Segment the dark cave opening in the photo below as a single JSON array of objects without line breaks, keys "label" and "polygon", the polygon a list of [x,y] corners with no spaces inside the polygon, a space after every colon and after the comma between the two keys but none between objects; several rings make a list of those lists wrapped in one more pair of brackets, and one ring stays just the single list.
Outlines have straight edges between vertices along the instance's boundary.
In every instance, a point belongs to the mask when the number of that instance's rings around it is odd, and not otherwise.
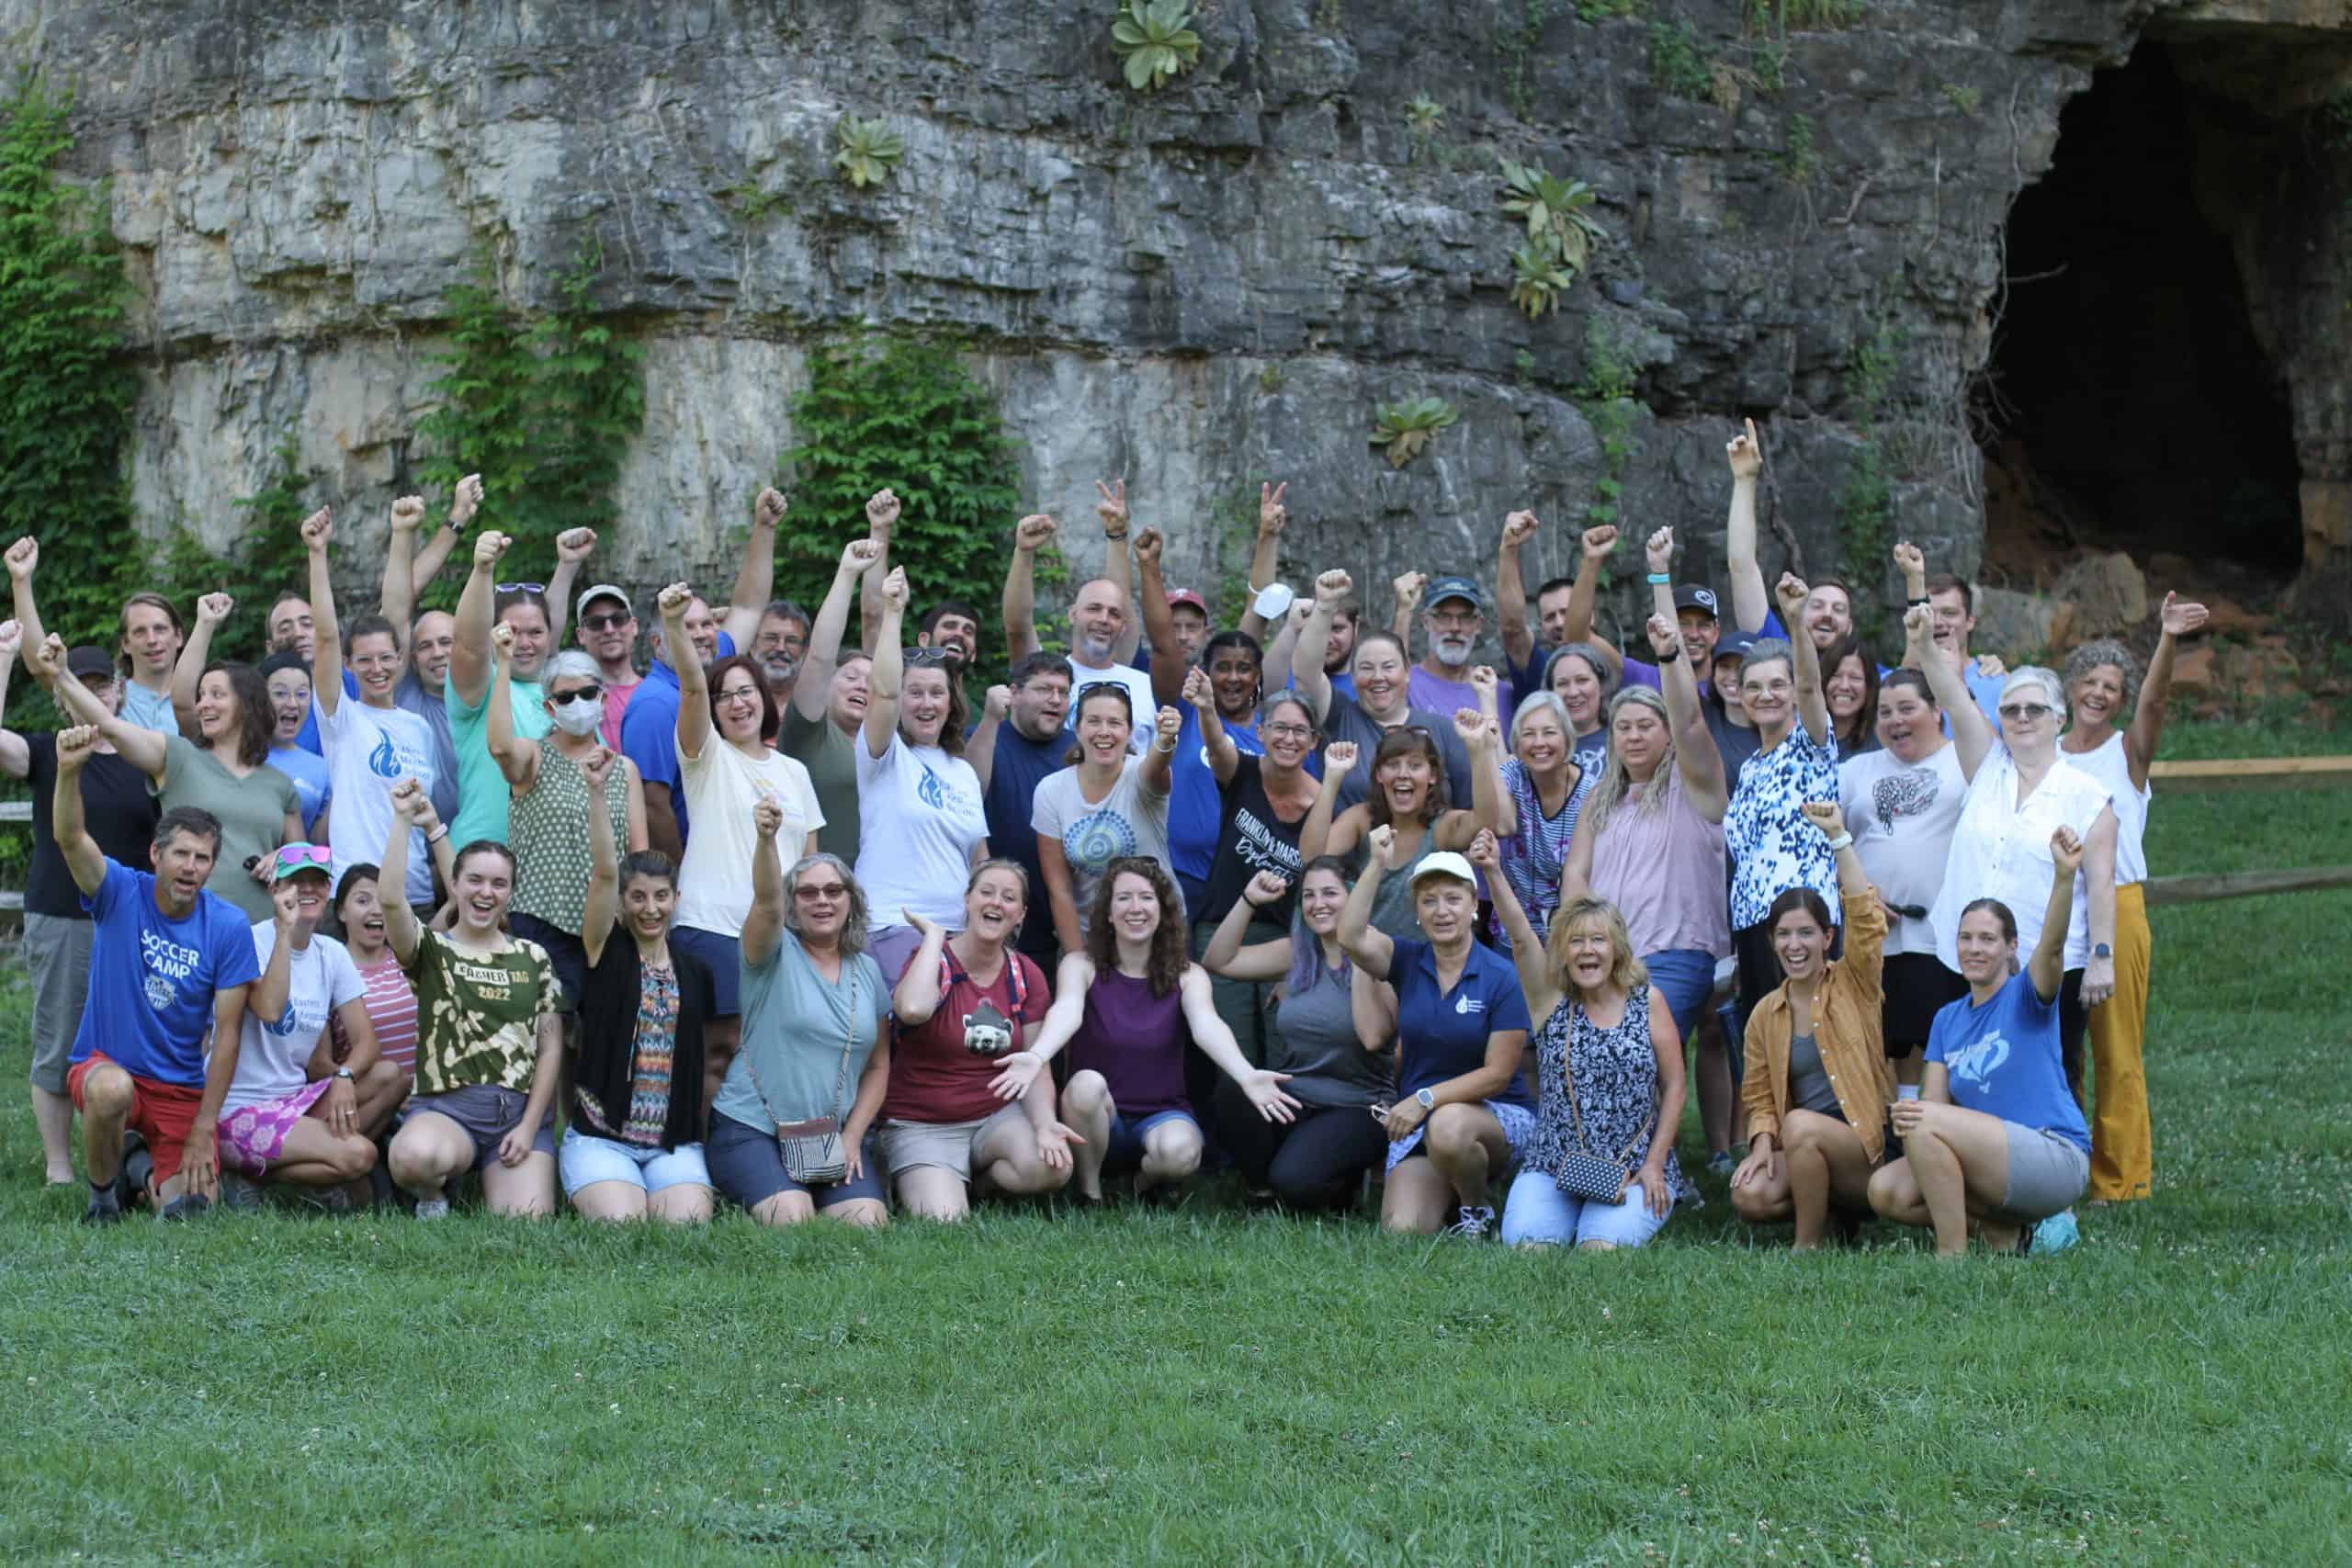
[{"label": "dark cave opening", "polygon": [[2258,340],[2229,235],[2200,211],[2194,186],[2199,115],[2212,110],[2183,84],[2169,46],[2149,41],[2064,107],[2052,169],[2015,200],[2008,221],[2007,273],[2012,281],[1978,412],[1996,434],[1988,454],[1988,560],[2019,573],[2064,545],[2127,549],[2143,563],[2158,553],[2229,560],[2264,578],[2290,578],[2301,559],[2297,459],[2286,378]]}]

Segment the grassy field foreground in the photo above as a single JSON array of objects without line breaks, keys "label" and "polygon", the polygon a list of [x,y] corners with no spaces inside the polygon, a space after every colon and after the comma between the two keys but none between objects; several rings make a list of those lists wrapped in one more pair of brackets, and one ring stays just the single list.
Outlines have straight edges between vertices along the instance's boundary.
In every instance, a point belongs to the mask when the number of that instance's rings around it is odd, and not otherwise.
[{"label": "grassy field foreground", "polygon": [[[79,1196],[42,1193],[22,1082],[21,970],[8,998],[0,1141],[0,1380],[12,1417],[0,1431],[0,1560],[207,1562],[2345,1562],[2352,1556],[2352,1134],[2346,1134],[2345,946],[2352,894],[2196,906],[2160,916],[2151,1057],[2160,1138],[2157,1201],[2085,1215],[2085,1245],[2058,1259],[1939,1265],[1909,1238],[1876,1233],[1864,1249],[1799,1260],[1732,1224],[1718,1182],[1646,1252],[1591,1258],[1382,1238],[1368,1224],[1247,1216],[1206,1203],[1175,1213],[995,1213],[967,1227],[764,1235],[739,1218],[691,1234],[364,1217],[331,1223],[275,1216],[89,1233],[72,1224]],[[2352,843],[2352,792],[2165,800],[2152,857],[2172,872],[2338,861]]]}]

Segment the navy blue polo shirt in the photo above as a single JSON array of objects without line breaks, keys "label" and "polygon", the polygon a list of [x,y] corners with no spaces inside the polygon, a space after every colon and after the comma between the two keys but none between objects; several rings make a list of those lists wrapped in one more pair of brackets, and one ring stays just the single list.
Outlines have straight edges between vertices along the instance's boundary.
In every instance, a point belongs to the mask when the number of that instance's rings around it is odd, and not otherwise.
[{"label": "navy blue polo shirt", "polygon": [[[1432,947],[1425,942],[1395,940],[1389,978],[1397,995],[1400,1049],[1398,1092],[1401,1098],[1485,1066],[1488,1036],[1496,1032],[1528,1031],[1532,1024],[1513,962],[1475,941],[1460,976],[1453,987],[1441,993]],[[1515,1069],[1508,1088],[1494,1099],[1531,1109],[1534,1108],[1521,1071]]]}]

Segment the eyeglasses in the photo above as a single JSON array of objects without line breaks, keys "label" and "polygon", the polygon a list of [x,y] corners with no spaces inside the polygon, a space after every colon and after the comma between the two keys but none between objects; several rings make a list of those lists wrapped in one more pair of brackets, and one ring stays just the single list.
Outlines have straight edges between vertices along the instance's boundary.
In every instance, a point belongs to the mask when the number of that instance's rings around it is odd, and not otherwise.
[{"label": "eyeglasses", "polygon": [[730,705],[747,701],[757,704],[761,694],[757,686],[740,685],[726,689],[717,694],[714,700],[718,704]]},{"label": "eyeglasses", "polygon": [[1266,726],[1261,733],[1268,739],[1311,739],[1316,732],[1311,728],[1296,724],[1279,724]]},{"label": "eyeglasses", "polygon": [[594,631],[601,631],[616,629],[628,624],[634,617],[624,612],[614,612],[594,615],[583,616],[581,622],[582,627]]},{"label": "eyeglasses", "polygon": [[494,585],[495,592],[500,594],[521,593],[535,595],[545,595],[546,584],[537,582],[500,582]]},{"label": "eyeglasses", "polygon": [[795,896],[797,899],[810,900],[847,897],[849,888],[844,885],[837,883],[830,885],[802,885],[796,887]]},{"label": "eyeglasses", "polygon": [[1997,709],[1998,716],[2004,720],[2023,721],[2036,721],[2053,713],[2054,709],[2048,705],[2032,703],[2003,704]]},{"label": "eyeglasses", "polygon": [[559,708],[574,705],[601,704],[602,687],[597,683],[591,683],[548,699],[551,706]]},{"label": "eyeglasses", "polygon": [[289,875],[305,869],[325,869],[332,863],[329,848],[320,845],[294,844],[278,847],[274,856],[274,875],[280,877]]}]

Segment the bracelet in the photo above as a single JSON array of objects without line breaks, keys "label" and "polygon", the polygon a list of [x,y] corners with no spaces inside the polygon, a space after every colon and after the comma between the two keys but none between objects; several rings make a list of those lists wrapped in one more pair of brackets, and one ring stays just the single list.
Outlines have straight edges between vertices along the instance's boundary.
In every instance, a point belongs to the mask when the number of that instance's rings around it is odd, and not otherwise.
[{"label": "bracelet", "polygon": [[1924,597],[1910,598],[1906,600],[1906,608],[1928,606],[1929,599]]},{"label": "bracelet", "polygon": [[1669,573],[1651,572],[1646,577],[1647,583],[1657,586],[1670,585],[1671,580]]},{"label": "bracelet", "polygon": [[1178,749],[1177,743],[1172,741],[1164,745],[1155,740],[1152,748],[1155,752],[1164,755],[1173,754]]},{"label": "bracelet", "polygon": [[1850,831],[1843,831],[1827,840],[1827,847],[1833,853],[1849,848],[1855,842]]},{"label": "bracelet", "polygon": [[425,841],[428,845],[438,842],[448,836],[450,830],[447,824],[442,824],[431,832],[425,835]]},{"label": "bracelet", "polygon": [[1684,657],[1685,650],[1678,641],[1668,652],[1657,656],[1660,665],[1679,660]]},{"label": "bracelet", "polygon": [[1114,533],[1106,529],[1104,536],[1105,541],[1115,542],[1123,542],[1128,537],[1127,530],[1123,530]]}]

